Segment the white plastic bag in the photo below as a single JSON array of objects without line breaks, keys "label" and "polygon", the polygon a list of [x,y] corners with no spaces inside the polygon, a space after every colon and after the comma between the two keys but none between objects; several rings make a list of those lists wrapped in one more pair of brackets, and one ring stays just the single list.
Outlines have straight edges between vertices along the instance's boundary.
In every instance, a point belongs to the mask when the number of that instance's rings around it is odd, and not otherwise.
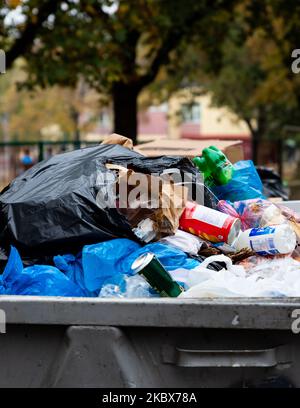
[{"label": "white plastic bag", "polygon": [[[192,286],[179,296],[184,298],[223,297],[300,297],[300,262],[297,261],[290,257],[282,258],[266,259],[259,262],[259,264],[246,271],[242,266],[239,266],[227,264],[228,270],[224,269],[218,272],[205,270],[203,263],[201,266],[190,271],[189,279],[186,282]],[[205,262],[211,261],[214,257],[210,257]],[[191,284],[198,282],[195,286]]]},{"label": "white plastic bag", "polygon": [[177,230],[175,234],[176,235],[169,236],[162,239],[161,240],[162,243],[165,243],[177,248],[185,252],[193,255],[197,255],[201,248],[207,248],[208,244],[203,240],[195,235],[186,232],[181,230]]}]

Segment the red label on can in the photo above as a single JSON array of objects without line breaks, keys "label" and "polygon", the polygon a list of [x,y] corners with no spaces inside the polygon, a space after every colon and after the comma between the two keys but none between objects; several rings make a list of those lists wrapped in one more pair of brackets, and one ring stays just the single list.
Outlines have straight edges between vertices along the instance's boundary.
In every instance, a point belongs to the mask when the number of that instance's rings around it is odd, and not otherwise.
[{"label": "red label on can", "polygon": [[195,235],[212,242],[227,242],[231,229],[236,220],[236,218],[204,206],[188,202],[184,211],[180,219],[180,228]]}]

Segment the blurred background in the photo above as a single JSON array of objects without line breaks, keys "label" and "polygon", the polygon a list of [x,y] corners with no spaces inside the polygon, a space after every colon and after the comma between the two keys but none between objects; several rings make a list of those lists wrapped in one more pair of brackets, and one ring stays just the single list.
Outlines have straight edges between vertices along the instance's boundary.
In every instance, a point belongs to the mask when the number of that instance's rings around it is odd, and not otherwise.
[{"label": "blurred background", "polygon": [[132,138],[136,144],[172,138],[175,147],[184,139],[184,145],[211,144],[211,140],[240,146],[245,159],[251,158],[257,165],[271,167],[280,174],[291,199],[300,199],[300,52],[297,48],[297,41],[300,37],[300,3],[293,0],[135,0],[6,0],[0,7],[0,49],[5,52],[5,68],[0,75],[0,188],[38,161],[75,148],[97,144],[107,135],[113,132]]}]

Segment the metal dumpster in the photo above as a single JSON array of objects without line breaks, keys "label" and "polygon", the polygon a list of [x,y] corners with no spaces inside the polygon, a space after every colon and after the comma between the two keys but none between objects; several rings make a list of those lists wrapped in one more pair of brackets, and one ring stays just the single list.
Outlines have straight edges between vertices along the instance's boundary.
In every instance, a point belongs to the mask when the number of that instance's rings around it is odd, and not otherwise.
[{"label": "metal dumpster", "polygon": [[24,296],[1,296],[0,301],[1,317],[6,316],[6,328],[0,336],[0,387],[238,387],[287,387],[300,386],[300,335],[295,334],[300,326],[300,299],[167,299],[110,299],[34,297]]},{"label": "metal dumpster", "polygon": [[3,296],[0,300],[0,307],[6,314],[7,322],[6,333],[0,334],[0,387],[221,387],[262,386],[266,383],[300,387],[300,336],[292,332],[292,324],[295,320],[294,310],[300,309],[300,299],[278,300],[263,299],[223,300],[175,300],[171,299],[117,300]]}]

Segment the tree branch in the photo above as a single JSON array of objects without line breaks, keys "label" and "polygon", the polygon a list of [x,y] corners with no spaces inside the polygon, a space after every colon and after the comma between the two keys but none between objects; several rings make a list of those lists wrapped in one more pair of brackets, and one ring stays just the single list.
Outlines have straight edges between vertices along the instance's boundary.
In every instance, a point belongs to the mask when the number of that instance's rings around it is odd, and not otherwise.
[{"label": "tree branch", "polygon": [[256,130],[254,128],[252,124],[250,119],[248,118],[244,118],[244,120],[247,125],[249,129],[251,134],[254,134]]},{"label": "tree branch", "polygon": [[182,31],[179,30],[177,31],[170,30],[166,38],[163,42],[160,48],[158,49],[156,54],[148,71],[145,75],[140,76],[136,83],[138,87],[142,88],[150,84],[156,77],[158,73],[161,66],[167,64],[170,58],[170,52],[177,47],[184,36],[185,35],[184,30]]},{"label": "tree branch", "polygon": [[[169,31],[166,37],[163,41],[162,46],[158,49],[156,54],[148,71],[145,75],[139,77],[137,81],[137,86],[141,89],[146,86],[150,84],[156,77],[158,73],[161,66],[165,65],[169,62],[170,58],[170,52],[174,50],[179,45],[182,40],[190,31],[193,26],[197,22],[203,17],[208,17],[209,14],[214,14],[218,7],[211,5],[209,9],[200,7],[198,10],[189,15],[183,25],[179,26],[174,25],[174,28]],[[227,0],[228,6],[231,4],[231,0]]]},{"label": "tree branch", "polygon": [[43,24],[51,14],[55,14],[61,1],[62,0],[47,0],[49,1],[44,1],[43,5],[41,5],[34,21],[28,21],[23,31],[21,37],[17,38],[11,47],[6,53],[6,66],[8,70],[17,58],[24,54],[32,45],[34,40]]}]

